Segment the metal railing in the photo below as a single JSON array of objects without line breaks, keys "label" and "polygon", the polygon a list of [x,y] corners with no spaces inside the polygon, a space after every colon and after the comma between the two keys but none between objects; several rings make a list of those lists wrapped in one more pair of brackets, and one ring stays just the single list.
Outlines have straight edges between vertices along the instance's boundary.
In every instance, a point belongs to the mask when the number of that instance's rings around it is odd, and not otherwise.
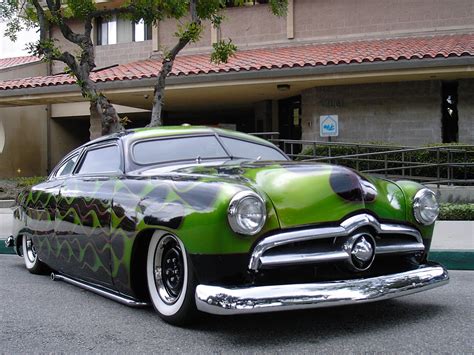
[{"label": "metal railing", "polygon": [[413,147],[377,144],[368,144],[337,142],[326,142],[306,140],[294,140],[274,138],[277,132],[266,132],[253,134],[267,139],[279,147],[289,156],[295,160],[327,162],[334,164],[345,165],[365,173],[375,174],[394,179],[405,179],[416,180],[425,184],[474,185],[474,145],[468,145],[417,147]]}]

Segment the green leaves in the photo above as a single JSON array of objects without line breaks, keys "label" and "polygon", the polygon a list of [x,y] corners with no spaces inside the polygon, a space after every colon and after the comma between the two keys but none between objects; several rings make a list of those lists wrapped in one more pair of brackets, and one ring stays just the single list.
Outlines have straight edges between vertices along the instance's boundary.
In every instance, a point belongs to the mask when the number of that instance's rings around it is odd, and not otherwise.
[{"label": "green leaves", "polygon": [[68,7],[63,7],[63,12],[64,17],[68,18],[75,17],[73,18],[83,19],[89,16],[93,11],[97,10],[95,3],[95,1],[91,0],[66,0],[65,3]]},{"label": "green leaves", "polygon": [[474,203],[458,204],[448,203],[444,203],[440,205],[440,209],[439,220],[474,220]]},{"label": "green leaves", "polygon": [[213,44],[213,51],[211,55],[211,62],[216,63],[214,64],[227,63],[229,58],[229,57],[234,55],[237,49],[237,46],[233,43],[231,39],[227,40],[229,41],[222,40],[217,42]]},{"label": "green leaves", "polygon": [[178,29],[176,33],[175,31],[175,36],[180,39],[184,40],[191,43],[197,42],[200,38],[203,28],[203,27],[200,23],[192,22],[191,22],[184,25],[178,25]]}]

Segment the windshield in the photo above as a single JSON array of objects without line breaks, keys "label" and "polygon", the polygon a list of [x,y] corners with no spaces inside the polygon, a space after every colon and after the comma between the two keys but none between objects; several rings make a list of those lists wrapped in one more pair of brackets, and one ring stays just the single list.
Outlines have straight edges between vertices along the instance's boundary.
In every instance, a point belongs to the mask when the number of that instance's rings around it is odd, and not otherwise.
[{"label": "windshield", "polygon": [[227,154],[215,136],[197,136],[193,137],[183,137],[143,141],[136,143],[133,147],[133,157],[135,162],[142,165],[162,163],[176,161],[182,161],[196,159],[209,159],[228,158]]},{"label": "windshield", "polygon": [[242,140],[226,137],[221,136],[222,141],[233,158],[241,158],[255,160],[289,160],[281,152],[276,149],[272,147],[260,144]]},{"label": "windshield", "polygon": [[238,139],[227,137],[220,137],[225,147],[225,149],[219,140],[215,135],[209,136],[196,136],[165,138],[135,142],[132,149],[132,156],[135,163],[142,165],[146,165],[195,160],[199,161],[209,159],[226,159],[233,158],[255,160],[288,160],[284,155],[275,148],[268,146]]}]

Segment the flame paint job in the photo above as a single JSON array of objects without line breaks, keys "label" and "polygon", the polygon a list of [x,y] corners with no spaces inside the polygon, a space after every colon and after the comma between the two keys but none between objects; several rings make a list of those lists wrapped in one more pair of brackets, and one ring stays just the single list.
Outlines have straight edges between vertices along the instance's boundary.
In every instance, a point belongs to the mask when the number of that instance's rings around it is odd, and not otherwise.
[{"label": "flame paint job", "polygon": [[[340,221],[347,216],[363,210],[371,213],[381,220],[392,220],[415,225],[428,241],[431,237],[433,227],[421,227],[414,221],[411,205],[413,196],[422,186],[412,182],[395,183],[385,180],[361,176],[349,169],[332,165],[285,162],[252,162],[230,161],[219,165],[198,164],[182,168],[170,169],[165,173],[142,172],[125,174],[120,176],[73,176],[67,179],[54,179],[38,185],[18,197],[19,208],[15,211],[16,225],[15,235],[30,234],[38,250],[39,258],[55,270],[134,296],[130,274],[134,243],[143,231],[160,228],[173,232],[182,240],[188,253],[198,255],[248,254],[255,241],[265,235],[279,230]],[[265,201],[268,215],[266,223],[261,233],[251,237],[238,235],[231,230],[227,221],[227,210],[230,199],[238,192],[250,189],[258,192]],[[149,131],[139,131],[138,135],[148,137]]]}]

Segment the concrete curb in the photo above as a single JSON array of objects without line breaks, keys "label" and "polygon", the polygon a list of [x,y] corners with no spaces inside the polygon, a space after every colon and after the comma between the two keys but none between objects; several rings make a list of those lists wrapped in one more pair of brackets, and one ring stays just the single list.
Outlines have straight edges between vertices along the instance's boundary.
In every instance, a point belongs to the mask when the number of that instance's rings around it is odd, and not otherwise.
[{"label": "concrete curb", "polygon": [[428,259],[442,264],[448,269],[455,270],[474,270],[474,251],[458,250],[433,250],[429,252]]},{"label": "concrete curb", "polygon": [[13,248],[9,248],[5,247],[5,239],[1,239],[0,237],[0,254],[16,254]]}]

